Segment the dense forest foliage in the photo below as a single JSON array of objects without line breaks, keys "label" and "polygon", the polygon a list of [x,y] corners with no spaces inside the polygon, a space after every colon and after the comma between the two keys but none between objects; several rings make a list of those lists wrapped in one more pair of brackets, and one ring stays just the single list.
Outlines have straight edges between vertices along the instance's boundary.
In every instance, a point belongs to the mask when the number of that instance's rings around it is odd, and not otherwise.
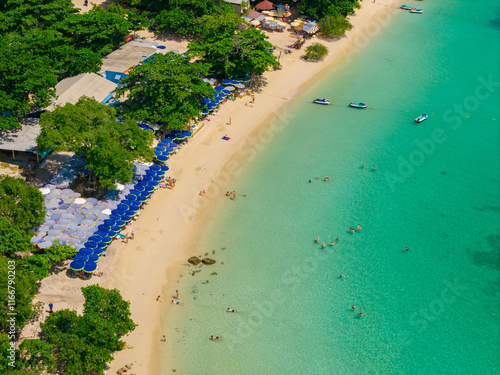
[{"label": "dense forest foliage", "polygon": [[86,72],[98,72],[102,63],[102,56],[109,53],[122,42],[131,29],[135,29],[142,21],[135,11],[131,13],[131,18],[118,6],[106,8],[94,7],[86,13],[79,13],[70,0],[5,0],[0,3],[0,115],[0,130],[18,126],[17,119],[30,112],[46,107],[55,95],[54,87],[60,79]]}]

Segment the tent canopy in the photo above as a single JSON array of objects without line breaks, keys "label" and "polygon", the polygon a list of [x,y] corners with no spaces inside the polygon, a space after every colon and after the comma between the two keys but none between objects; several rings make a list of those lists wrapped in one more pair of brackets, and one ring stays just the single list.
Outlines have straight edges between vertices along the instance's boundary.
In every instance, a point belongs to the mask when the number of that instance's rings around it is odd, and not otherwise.
[{"label": "tent canopy", "polygon": [[262,10],[269,10],[274,9],[274,4],[271,2],[267,0],[265,0],[259,3],[255,6],[255,9]]}]

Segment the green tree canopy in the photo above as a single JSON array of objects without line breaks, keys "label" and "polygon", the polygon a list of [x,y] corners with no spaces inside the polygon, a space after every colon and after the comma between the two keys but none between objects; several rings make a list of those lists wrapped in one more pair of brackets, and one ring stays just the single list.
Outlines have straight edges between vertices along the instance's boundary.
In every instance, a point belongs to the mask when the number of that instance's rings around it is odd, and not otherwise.
[{"label": "green tree canopy", "polygon": [[336,36],[345,34],[346,31],[352,29],[352,24],[343,16],[339,14],[335,15],[327,15],[318,22],[319,29],[323,33],[330,36]]},{"label": "green tree canopy", "polygon": [[354,8],[359,8],[359,4],[358,0],[301,0],[298,5],[298,9],[299,11],[317,19],[321,19],[327,15],[335,15],[340,14],[345,17],[349,14],[354,12]]},{"label": "green tree canopy", "polygon": [[137,160],[148,161],[155,157],[152,149],[153,133],[142,131],[134,120],[116,121],[116,112],[114,108],[99,103],[93,99],[83,97],[75,104],[68,103],[42,115],[40,120],[41,132],[37,140],[38,146],[42,151],[52,147],[55,151],[70,151],[83,155],[92,176],[92,182],[96,177],[104,188],[114,188],[115,181],[128,184],[133,175],[133,162]]},{"label": "green tree canopy", "polygon": [[17,120],[26,114],[47,107],[55,94],[54,87],[60,79],[84,72],[98,72],[102,64],[102,56],[109,53],[121,44],[130,30],[137,30],[148,24],[146,17],[134,10],[125,11],[120,6],[112,5],[109,10],[96,6],[86,13],[79,13],[70,0],[5,0],[0,3],[0,130],[19,126]]},{"label": "green tree canopy", "polygon": [[57,311],[50,315],[41,326],[47,342],[57,347],[57,359],[65,374],[74,375],[83,375],[92,372],[102,375],[105,363],[113,359],[112,352],[123,349],[123,342],[119,339],[133,330],[136,325],[130,318],[129,302],[124,301],[117,290],[107,290],[95,285],[81,289],[86,299],[83,316],[78,316],[75,311],[63,310]]},{"label": "green tree canopy", "polygon": [[322,44],[318,43],[315,43],[305,48],[307,49],[305,49],[307,59],[317,60],[321,59],[326,56],[327,56],[328,52],[328,48]]},{"label": "green tree canopy", "polygon": [[44,220],[45,212],[44,200],[42,195],[38,189],[32,186],[28,186],[23,179],[2,175],[0,178],[0,215],[8,219],[13,227],[27,234],[30,228],[36,227],[42,224]]},{"label": "green tree canopy", "polygon": [[26,371],[31,371],[36,374],[49,372],[53,372],[56,368],[55,358],[52,353],[53,346],[40,339],[24,339],[19,347],[19,354],[18,367]]},{"label": "green tree canopy", "polygon": [[211,66],[218,75],[231,77],[250,74],[256,75],[260,75],[266,71],[271,67],[279,67],[279,64],[275,56],[271,53],[272,44],[267,41],[268,37],[259,30],[251,28],[234,34],[232,36],[209,41],[197,40],[190,42],[188,46],[188,55],[201,58]]},{"label": "green tree canopy", "polygon": [[8,256],[12,256],[13,252],[20,252],[32,249],[33,247],[30,241],[31,236],[24,232],[14,227],[12,223],[5,216],[0,216],[0,254]]},{"label": "green tree canopy", "polygon": [[[32,107],[36,107],[41,108],[49,105],[50,101],[55,95],[55,91],[52,87],[57,83],[57,78],[56,71],[52,65],[50,58],[30,53],[29,44],[25,44],[25,39],[17,34],[11,33],[0,38],[0,129],[8,129],[19,125],[14,119],[31,111]],[[1,115],[6,113],[13,117],[6,117]]]},{"label": "green tree canopy", "polygon": [[173,129],[181,129],[187,125],[191,119],[197,117],[200,112],[200,100],[204,97],[212,97],[213,89],[199,76],[208,74],[208,66],[199,62],[190,63],[188,57],[173,53],[155,55],[154,59],[147,63],[131,68],[128,75],[121,81],[122,85],[116,90],[119,95],[127,93],[127,99],[123,104],[124,112],[138,120],[149,119],[153,121],[161,121],[165,127]]}]

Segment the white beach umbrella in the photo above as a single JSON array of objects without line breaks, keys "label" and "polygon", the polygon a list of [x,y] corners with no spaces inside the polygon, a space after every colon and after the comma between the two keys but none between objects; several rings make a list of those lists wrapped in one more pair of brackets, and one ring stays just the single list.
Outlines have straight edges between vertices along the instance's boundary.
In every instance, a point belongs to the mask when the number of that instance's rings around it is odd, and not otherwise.
[{"label": "white beach umbrella", "polygon": [[39,191],[43,194],[41,195],[46,195],[50,193],[51,191],[50,189],[46,187],[41,187],[43,188],[39,188]]},{"label": "white beach umbrella", "polygon": [[108,208],[105,209],[101,211],[102,213],[107,215],[111,215],[111,210]]},{"label": "white beach umbrella", "polygon": [[85,203],[86,201],[86,199],[82,198],[76,198],[74,202],[75,204],[79,204],[80,205]]},{"label": "white beach umbrella", "polygon": [[123,190],[124,190],[125,186],[119,183],[116,183],[116,189],[120,191]]}]

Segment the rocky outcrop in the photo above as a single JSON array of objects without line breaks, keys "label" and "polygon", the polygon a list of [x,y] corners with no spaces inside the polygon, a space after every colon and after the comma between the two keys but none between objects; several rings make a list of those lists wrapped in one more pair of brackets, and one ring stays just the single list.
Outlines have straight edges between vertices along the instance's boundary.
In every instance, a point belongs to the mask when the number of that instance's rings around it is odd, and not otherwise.
[{"label": "rocky outcrop", "polygon": [[194,256],[190,258],[189,257],[188,262],[194,265],[197,265],[203,261],[198,258],[199,257]]},{"label": "rocky outcrop", "polygon": [[202,258],[202,263],[208,265],[210,265],[216,263],[216,261],[212,259],[208,258],[204,258],[203,260]]}]

